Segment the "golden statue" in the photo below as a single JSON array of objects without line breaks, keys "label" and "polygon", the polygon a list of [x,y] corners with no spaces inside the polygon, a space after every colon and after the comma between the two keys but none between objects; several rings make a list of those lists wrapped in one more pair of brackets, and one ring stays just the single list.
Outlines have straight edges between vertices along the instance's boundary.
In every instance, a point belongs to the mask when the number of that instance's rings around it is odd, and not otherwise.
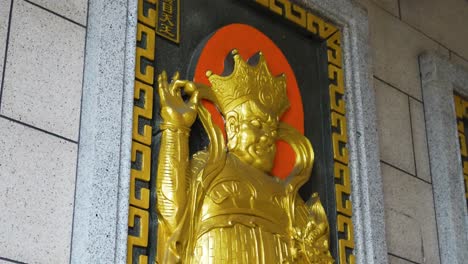
[{"label": "golden statue", "polygon": [[[314,157],[313,150],[309,141],[292,127],[280,121],[280,117],[289,106],[286,91],[286,79],[284,74],[277,77],[272,76],[261,52],[254,57],[259,60],[256,65],[250,65],[234,50],[231,55],[234,61],[234,68],[230,76],[220,76],[207,72],[211,87],[180,79],[177,72],[169,84],[165,71],[158,78],[158,89],[161,103],[162,135],[157,176],[157,210],[158,216],[157,263],[305,263],[334,263],[329,251],[329,228],[326,215],[316,193],[306,204],[298,194],[298,189],[310,178]],[[285,181],[270,175],[276,150],[275,142],[280,139],[289,143],[297,155],[294,169]],[[198,115],[210,140],[208,147],[189,158],[189,131]],[[211,100],[224,116],[227,139],[226,143],[219,127],[213,124],[210,113],[201,103],[201,99]],[[182,88],[191,98],[186,103],[181,96]]]}]

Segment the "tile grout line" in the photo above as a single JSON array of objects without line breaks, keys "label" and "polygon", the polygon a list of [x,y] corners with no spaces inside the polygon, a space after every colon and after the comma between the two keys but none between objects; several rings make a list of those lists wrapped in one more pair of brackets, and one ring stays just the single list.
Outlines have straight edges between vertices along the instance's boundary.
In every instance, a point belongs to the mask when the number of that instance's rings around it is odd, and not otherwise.
[{"label": "tile grout line", "polygon": [[[458,56],[468,61],[468,60],[461,56],[456,52],[449,48],[444,44],[441,43],[437,40],[433,38],[421,30],[414,26],[408,23],[400,18],[396,16],[392,13],[384,8],[376,4],[374,4],[375,6],[376,7],[383,11],[394,18],[395,18],[402,23],[421,34],[430,40],[441,46],[443,48],[454,53]],[[399,12],[401,12],[400,7],[399,8]]]},{"label": "tile grout line", "polygon": [[388,255],[401,259],[407,261],[411,263],[417,264],[421,264],[418,262],[413,261],[401,256],[394,254],[390,252],[388,252]]},{"label": "tile grout line", "polygon": [[[434,182],[433,177],[431,155],[431,153],[429,149],[430,147],[429,143],[426,117],[426,113],[424,103],[423,106],[423,110],[424,126],[426,137],[427,152],[429,161],[429,170],[431,182],[432,183]],[[439,259],[439,263],[442,263],[441,254],[440,252],[439,225],[437,217],[437,212],[435,202],[434,184],[431,184],[433,203],[434,215],[436,227],[437,242],[437,246]],[[421,88],[422,88],[422,75],[420,72],[420,76]],[[418,65],[421,69],[421,65],[419,60],[418,59]]]},{"label": "tile grout line", "polygon": [[381,159],[380,162],[399,171],[404,173],[417,179],[427,184],[432,185],[432,183],[420,178],[413,174],[398,167],[397,166],[390,163],[386,161]]},{"label": "tile grout line", "polygon": [[53,11],[42,6],[30,1],[31,0],[21,0],[23,1],[39,8],[50,13],[51,13],[76,25],[86,29],[86,26],[81,24],[80,23],[73,20],[69,18],[65,17],[65,16]]},{"label": "tile grout line", "polygon": [[0,260],[3,260],[8,261],[12,263],[21,264],[27,264],[26,262],[22,262],[15,260],[3,257],[0,257]]},{"label": "tile grout line", "polygon": [[10,2],[10,6],[8,22],[7,33],[5,45],[4,61],[2,74],[0,88],[0,114],[1,112],[1,108],[2,98],[4,87],[4,82],[6,69],[8,50],[10,33],[12,18],[12,14],[13,10],[14,0],[11,0]]},{"label": "tile grout line", "polygon": [[422,100],[423,99],[418,99],[406,92],[397,87],[382,79],[376,75],[374,73],[373,77],[378,80],[400,92],[417,101],[423,104],[424,104]]},{"label": "tile grout line", "polygon": [[410,127],[411,137],[413,153],[413,159],[415,171],[415,174],[419,179],[418,174],[419,176],[418,171],[416,157],[416,151],[415,147],[414,138],[413,121],[412,114],[411,108],[412,110],[411,104],[411,100],[408,96],[408,103]]},{"label": "tile grout line", "polygon": [[21,121],[11,118],[0,113],[0,118],[3,118],[10,121],[33,129],[47,134],[58,138],[66,141],[72,143],[78,144],[78,142],[68,138],[62,136],[46,130],[39,128]]},{"label": "tile grout line", "polygon": [[397,5],[398,3],[398,8],[399,20],[402,21],[404,20],[402,20],[401,7],[401,0],[398,0]]},{"label": "tile grout line", "polygon": [[[73,245],[74,225],[75,216],[76,198],[76,193],[78,172],[79,164],[80,146],[81,124],[82,120],[83,98],[83,94],[85,82],[86,53],[88,30],[89,29],[85,28],[85,40],[84,38],[85,43],[83,53],[83,59],[82,82],[81,92],[80,105],[80,115],[78,129],[77,153],[76,157],[75,176],[74,192],[73,199],[73,207],[72,216],[71,229],[70,244],[69,259],[69,263],[72,263],[72,253]],[[89,15],[89,0],[87,0],[86,21],[86,25],[88,25]]]}]

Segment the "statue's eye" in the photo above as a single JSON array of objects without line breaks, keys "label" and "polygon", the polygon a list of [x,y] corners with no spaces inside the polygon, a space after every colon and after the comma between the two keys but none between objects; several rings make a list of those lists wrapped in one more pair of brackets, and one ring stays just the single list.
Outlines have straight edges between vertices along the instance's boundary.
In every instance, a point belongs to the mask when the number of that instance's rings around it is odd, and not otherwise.
[{"label": "statue's eye", "polygon": [[261,128],[261,124],[259,120],[255,119],[250,122],[252,126],[253,126],[257,128]]}]

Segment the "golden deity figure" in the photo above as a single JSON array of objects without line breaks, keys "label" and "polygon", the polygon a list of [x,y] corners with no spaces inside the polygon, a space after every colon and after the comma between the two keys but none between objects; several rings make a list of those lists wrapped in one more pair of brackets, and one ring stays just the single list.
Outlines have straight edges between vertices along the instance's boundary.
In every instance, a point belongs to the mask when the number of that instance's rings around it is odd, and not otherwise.
[{"label": "golden deity figure", "polygon": [[[286,75],[272,76],[261,51],[245,62],[235,50],[229,55],[233,62],[232,73],[223,77],[207,71],[210,87],[185,80],[180,80],[177,72],[170,83],[164,71],[158,78],[162,122],[161,126],[162,134],[156,183],[158,225],[157,248],[157,263],[257,263],[261,264],[280,263],[334,263],[329,251],[329,228],[326,214],[316,193],[305,203],[298,193],[298,189],[309,179],[313,165],[314,155],[310,142],[294,128],[279,120],[289,105],[286,89]],[[286,141],[296,153],[294,169],[284,181],[270,174],[273,167],[277,140]],[[189,130],[198,116],[210,140],[207,148],[189,157]],[[201,103],[202,99],[213,102],[224,118],[227,140],[218,126],[214,124],[208,111]],[[181,95],[182,90],[191,97],[185,102]]]}]

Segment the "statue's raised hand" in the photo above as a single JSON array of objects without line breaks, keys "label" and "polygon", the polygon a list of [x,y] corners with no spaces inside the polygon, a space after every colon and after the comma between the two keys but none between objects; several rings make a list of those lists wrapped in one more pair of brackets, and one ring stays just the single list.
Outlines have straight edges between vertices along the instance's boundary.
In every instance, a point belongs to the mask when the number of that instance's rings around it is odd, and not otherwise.
[{"label": "statue's raised hand", "polygon": [[[167,80],[167,75],[164,70],[158,77],[158,91],[160,96],[161,110],[161,115],[165,124],[172,126],[187,128],[191,127],[195,120],[197,115],[197,106],[199,98],[198,95],[199,93],[194,83],[186,80],[179,80],[179,72],[175,73],[170,84]],[[186,93],[190,95],[190,99],[186,102],[182,99],[181,92],[182,87]]]}]

